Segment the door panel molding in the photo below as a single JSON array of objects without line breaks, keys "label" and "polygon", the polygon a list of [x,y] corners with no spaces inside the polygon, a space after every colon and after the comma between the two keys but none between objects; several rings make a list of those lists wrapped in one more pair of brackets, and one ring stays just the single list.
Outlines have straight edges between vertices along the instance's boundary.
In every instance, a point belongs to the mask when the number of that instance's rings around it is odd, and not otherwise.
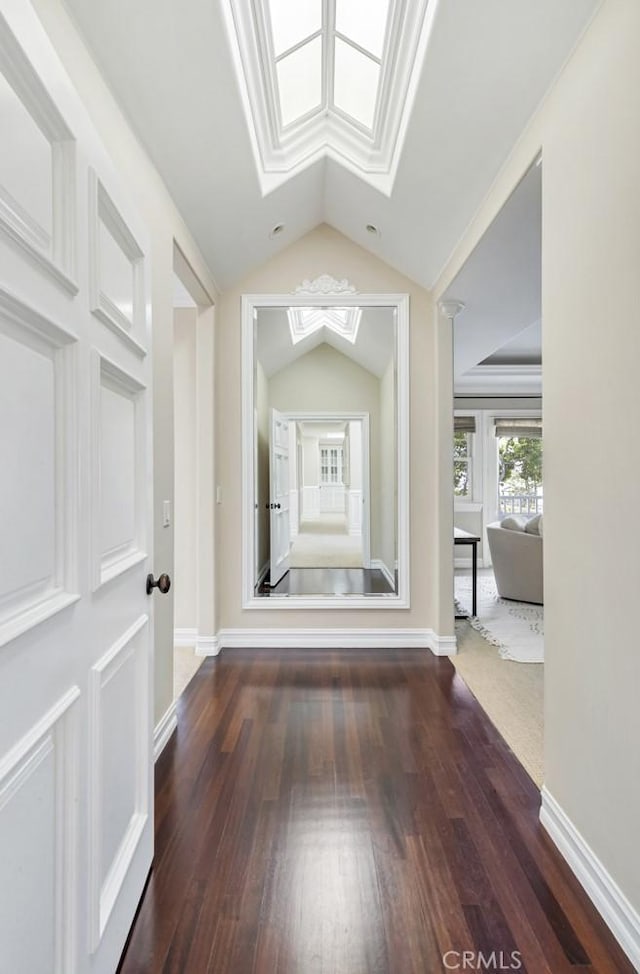
[{"label": "door panel molding", "polygon": [[[43,930],[48,919],[52,921],[54,950],[52,969],[56,974],[73,974],[77,969],[75,942],[77,887],[78,878],[75,854],[79,841],[76,810],[77,780],[77,726],[74,719],[74,707],[80,696],[80,689],[74,685],[57,702],[20,740],[0,762],[0,823],[13,802],[20,800],[21,794],[34,781],[39,770],[46,771],[46,764],[50,764],[49,775],[52,779],[52,792],[49,797],[54,813],[55,821],[50,838],[53,842],[51,853],[53,875],[45,878],[38,869],[33,882],[40,886],[50,880],[53,891],[53,917],[43,917],[41,921]],[[13,896],[24,883],[25,870],[22,862],[20,881],[8,885]],[[35,896],[22,906],[26,915],[32,910]],[[36,840],[30,832],[24,836],[25,846]],[[8,949],[9,938],[2,937],[3,951]],[[50,823],[38,821],[44,834]],[[37,918],[33,918],[34,933],[39,924]],[[7,863],[3,862],[3,869],[7,880]],[[8,915],[8,911],[0,910],[0,914]]]},{"label": "door panel molding", "polygon": [[[89,695],[89,757],[90,837],[89,871],[90,881],[90,940],[92,954],[100,943],[116,900],[136,851],[149,815],[147,779],[149,740],[147,721],[148,701],[148,670],[149,662],[145,642],[135,639],[149,625],[149,616],[141,615],[106,652],[91,669]],[[135,739],[129,751],[135,777],[135,791],[133,808],[115,855],[110,863],[104,863],[101,849],[104,823],[103,808],[104,766],[103,756],[105,709],[104,693],[107,687],[130,659],[135,667],[134,712],[129,715],[135,727]],[[116,720],[125,719],[127,715],[116,712]]]}]

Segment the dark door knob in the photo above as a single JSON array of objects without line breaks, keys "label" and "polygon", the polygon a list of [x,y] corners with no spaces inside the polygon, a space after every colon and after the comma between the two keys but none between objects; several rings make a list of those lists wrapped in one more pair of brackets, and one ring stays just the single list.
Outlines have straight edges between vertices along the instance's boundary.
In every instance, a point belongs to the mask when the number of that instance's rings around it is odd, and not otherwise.
[{"label": "dark door knob", "polygon": [[277,510],[281,509],[281,504],[279,503],[278,502],[275,506]]},{"label": "dark door knob", "polygon": [[157,587],[162,594],[167,594],[171,587],[171,580],[169,574],[163,573],[155,581],[153,574],[148,574],[146,581],[146,591],[148,596],[152,593],[153,589]]}]

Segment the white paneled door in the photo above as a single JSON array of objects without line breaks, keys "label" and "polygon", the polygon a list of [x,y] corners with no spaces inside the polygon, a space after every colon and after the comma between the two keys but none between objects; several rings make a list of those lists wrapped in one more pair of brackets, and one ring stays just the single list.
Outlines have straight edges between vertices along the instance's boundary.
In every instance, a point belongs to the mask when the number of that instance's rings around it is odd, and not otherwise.
[{"label": "white paneled door", "polygon": [[4,974],[114,974],[152,858],[152,728],[150,695],[153,597],[146,596],[145,579],[151,569],[149,240],[120,175],[113,167],[27,0],[0,0],[0,971]]},{"label": "white paneled door", "polygon": [[273,588],[284,576],[289,569],[290,543],[289,436],[289,422],[283,415],[273,408],[271,412],[270,442],[270,584]]}]

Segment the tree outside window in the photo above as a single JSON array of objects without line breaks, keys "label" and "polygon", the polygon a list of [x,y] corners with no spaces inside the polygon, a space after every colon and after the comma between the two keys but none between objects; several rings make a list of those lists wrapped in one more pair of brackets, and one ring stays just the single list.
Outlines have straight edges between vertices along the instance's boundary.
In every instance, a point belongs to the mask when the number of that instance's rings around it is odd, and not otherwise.
[{"label": "tree outside window", "polygon": [[460,497],[470,497],[472,493],[472,467],[471,438],[473,434],[464,432],[454,432],[454,462],[453,466],[454,494]]},{"label": "tree outside window", "polygon": [[504,513],[542,513],[542,439],[530,437],[501,437],[498,442],[499,456],[499,474],[500,510]]}]

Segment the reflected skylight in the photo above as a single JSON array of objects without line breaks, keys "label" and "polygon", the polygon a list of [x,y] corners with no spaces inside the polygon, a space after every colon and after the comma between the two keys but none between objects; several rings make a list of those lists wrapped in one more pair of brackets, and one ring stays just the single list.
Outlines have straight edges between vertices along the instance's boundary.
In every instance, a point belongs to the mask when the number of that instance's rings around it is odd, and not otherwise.
[{"label": "reflected skylight", "polygon": [[320,107],[322,100],[322,42],[319,36],[300,47],[276,62],[280,99],[280,108],[283,127],[306,115],[314,109]]},{"label": "reflected skylight", "polygon": [[288,308],[288,314],[291,339],[294,345],[325,327],[337,334],[352,344],[356,343],[362,312],[361,308]]}]

